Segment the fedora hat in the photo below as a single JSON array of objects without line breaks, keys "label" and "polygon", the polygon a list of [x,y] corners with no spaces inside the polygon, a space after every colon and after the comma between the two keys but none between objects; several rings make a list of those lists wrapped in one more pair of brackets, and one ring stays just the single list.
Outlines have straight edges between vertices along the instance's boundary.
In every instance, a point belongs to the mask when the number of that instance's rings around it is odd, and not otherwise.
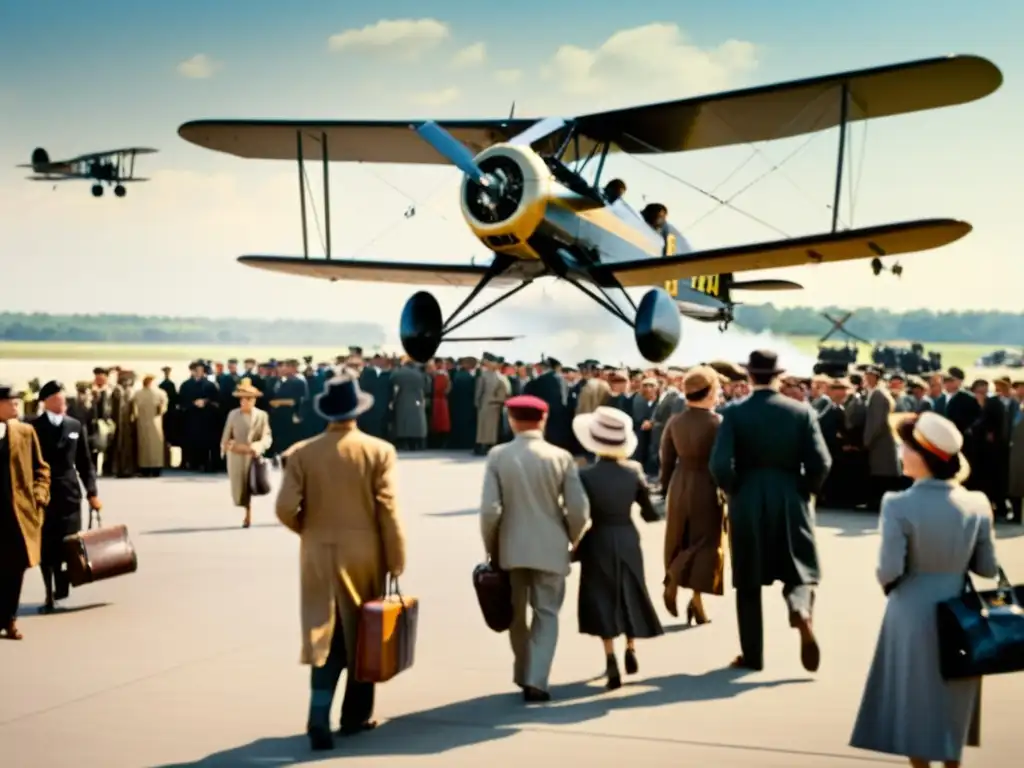
[{"label": "fedora hat", "polygon": [[316,396],[314,400],[314,410],[321,417],[330,422],[348,421],[356,418],[370,409],[374,403],[374,397],[360,389],[358,381],[354,376],[342,374],[333,378],[326,383],[324,392]]},{"label": "fedora hat", "polygon": [[601,405],[593,413],[577,415],[573,421],[573,430],[577,439],[585,450],[596,455],[620,458],[630,458],[637,447],[637,438],[633,429],[632,419],[621,410]]},{"label": "fedora hat", "polygon": [[259,398],[263,395],[262,391],[253,385],[250,376],[242,378],[232,394],[237,398],[250,397],[255,398]]},{"label": "fedora hat", "polygon": [[0,380],[0,400],[16,400],[22,398],[25,391],[9,382]]},{"label": "fedora hat", "polygon": [[785,369],[778,367],[778,356],[775,352],[768,350],[755,350],[750,353],[746,367],[747,371],[753,375],[777,375],[783,373]]}]

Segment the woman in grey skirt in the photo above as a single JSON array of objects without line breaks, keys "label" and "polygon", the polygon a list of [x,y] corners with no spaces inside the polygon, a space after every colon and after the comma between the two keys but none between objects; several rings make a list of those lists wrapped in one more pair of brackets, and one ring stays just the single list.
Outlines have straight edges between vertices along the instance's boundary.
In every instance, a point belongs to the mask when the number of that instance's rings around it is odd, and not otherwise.
[{"label": "woman in grey skirt", "polygon": [[927,768],[934,760],[950,768],[959,767],[964,744],[975,746],[981,679],[944,680],[940,673],[936,604],[961,594],[967,571],[991,578],[997,575],[991,507],[983,493],[968,491],[959,485],[970,470],[960,453],[964,440],[952,422],[930,411],[899,426],[904,474],[915,481],[909,490],[884,495],[880,517],[881,544],[877,577],[889,598],[851,741],[853,747],[907,757],[914,768]]}]

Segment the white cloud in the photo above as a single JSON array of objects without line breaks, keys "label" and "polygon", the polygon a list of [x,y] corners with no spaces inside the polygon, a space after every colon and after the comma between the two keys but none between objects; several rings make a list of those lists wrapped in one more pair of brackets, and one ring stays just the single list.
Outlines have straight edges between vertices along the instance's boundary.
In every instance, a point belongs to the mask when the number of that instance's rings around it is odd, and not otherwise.
[{"label": "white cloud", "polygon": [[205,54],[199,53],[179,63],[177,67],[178,73],[185,77],[193,79],[206,79],[211,77],[221,66],[220,62],[215,61]]},{"label": "white cloud", "polygon": [[458,69],[470,68],[482,65],[486,60],[486,45],[482,42],[477,42],[466,47],[456,52],[451,61],[451,65]]},{"label": "white cloud", "polygon": [[497,70],[494,74],[496,80],[501,83],[507,85],[518,83],[521,80],[523,73],[521,69],[505,69]]},{"label": "white cloud", "polygon": [[689,42],[678,24],[654,23],[616,32],[595,49],[587,49],[572,45],[562,45],[541,71],[542,77],[553,82],[567,94],[588,97],[588,101],[617,100],[628,93],[632,102],[677,98],[691,94],[727,89],[757,66],[756,47],[748,41],[728,40],[713,48],[702,48]]},{"label": "white cloud", "polygon": [[366,51],[384,53],[396,53],[405,58],[413,58],[447,39],[450,34],[449,26],[445,23],[431,18],[385,20],[357,29],[349,29],[329,37],[328,46],[333,51]]},{"label": "white cloud", "polygon": [[412,98],[413,103],[424,106],[429,106],[436,107],[450,104],[458,100],[461,96],[461,92],[459,88],[453,86],[433,91],[420,92],[413,95]]}]

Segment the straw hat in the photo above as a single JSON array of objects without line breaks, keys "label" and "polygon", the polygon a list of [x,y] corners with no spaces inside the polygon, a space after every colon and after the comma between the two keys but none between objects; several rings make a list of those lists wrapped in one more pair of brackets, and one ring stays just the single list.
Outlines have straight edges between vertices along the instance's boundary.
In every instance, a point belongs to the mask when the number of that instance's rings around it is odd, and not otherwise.
[{"label": "straw hat", "polygon": [[632,419],[621,410],[601,405],[593,413],[577,415],[573,421],[573,430],[577,439],[585,450],[596,455],[617,458],[630,458],[637,447],[637,438],[633,429]]},{"label": "straw hat", "polygon": [[233,394],[234,397],[239,398],[247,397],[258,398],[262,397],[263,393],[252,384],[251,378],[247,377],[241,379]]}]

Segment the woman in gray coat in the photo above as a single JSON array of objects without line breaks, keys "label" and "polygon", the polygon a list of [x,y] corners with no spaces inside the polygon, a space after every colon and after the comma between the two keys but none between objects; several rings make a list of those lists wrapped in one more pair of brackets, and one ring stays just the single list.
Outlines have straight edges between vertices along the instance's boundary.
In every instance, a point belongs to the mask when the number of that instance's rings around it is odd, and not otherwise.
[{"label": "woman in gray coat", "polygon": [[959,766],[963,747],[978,724],[971,721],[977,714],[981,679],[944,680],[940,673],[936,604],[961,594],[968,571],[990,578],[997,575],[991,506],[984,494],[960,487],[970,469],[960,453],[964,440],[954,424],[936,413],[925,413],[899,425],[904,474],[915,481],[909,490],[884,495],[880,518],[881,544],[877,577],[889,599],[851,740],[854,747],[907,757],[914,768],[925,768],[936,760],[948,768]]}]

